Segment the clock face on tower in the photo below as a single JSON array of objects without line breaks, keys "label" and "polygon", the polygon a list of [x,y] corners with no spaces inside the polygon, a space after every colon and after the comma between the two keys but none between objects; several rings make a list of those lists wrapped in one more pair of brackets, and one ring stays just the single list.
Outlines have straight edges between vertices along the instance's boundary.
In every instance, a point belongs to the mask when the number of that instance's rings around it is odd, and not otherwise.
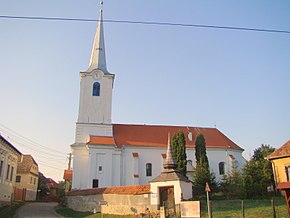
[{"label": "clock face on tower", "polygon": [[93,70],[93,75],[94,79],[98,80],[101,79],[102,75],[103,77],[103,73],[99,70],[95,70],[94,72]]}]

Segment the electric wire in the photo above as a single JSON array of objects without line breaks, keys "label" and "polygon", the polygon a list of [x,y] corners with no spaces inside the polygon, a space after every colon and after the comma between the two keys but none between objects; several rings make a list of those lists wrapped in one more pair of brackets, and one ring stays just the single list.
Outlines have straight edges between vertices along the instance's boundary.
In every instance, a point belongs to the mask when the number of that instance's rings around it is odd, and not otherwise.
[{"label": "electric wire", "polygon": [[[112,23],[131,24],[148,25],[169,26],[187,27],[202,28],[220,29],[227,30],[248,31],[260,32],[273,33],[290,34],[290,31],[288,30],[269,29],[255,28],[244,27],[226,26],[213,25],[195,24],[176,23],[166,22],[144,21],[121,20],[120,20],[106,19],[101,22],[108,23]],[[21,16],[0,15],[0,19],[12,19],[33,20],[55,21],[67,21],[88,22],[96,22],[100,20],[96,19],[92,19],[76,18],[52,17],[42,17],[22,16]]]}]

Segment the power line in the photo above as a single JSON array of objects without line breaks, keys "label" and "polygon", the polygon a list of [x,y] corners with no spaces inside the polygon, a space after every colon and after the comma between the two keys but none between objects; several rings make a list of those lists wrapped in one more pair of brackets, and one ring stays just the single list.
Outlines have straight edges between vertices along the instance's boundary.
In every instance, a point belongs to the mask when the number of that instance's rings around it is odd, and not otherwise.
[{"label": "power line", "polygon": [[[196,24],[172,23],[168,22],[138,21],[123,20],[119,20],[107,19],[108,20],[103,20],[103,22],[110,23],[134,24],[144,25],[148,25],[169,26],[187,27],[202,28],[206,28],[217,29],[230,30],[245,31],[262,32],[271,33],[275,33],[290,34],[290,31],[286,30],[268,29],[243,27],[227,26],[212,25]],[[42,17],[20,16],[16,16],[0,15],[0,19],[13,19],[32,20],[36,20],[57,21],[67,21],[88,22],[95,22],[99,21],[98,19],[94,19],[74,18],[52,17]]]}]

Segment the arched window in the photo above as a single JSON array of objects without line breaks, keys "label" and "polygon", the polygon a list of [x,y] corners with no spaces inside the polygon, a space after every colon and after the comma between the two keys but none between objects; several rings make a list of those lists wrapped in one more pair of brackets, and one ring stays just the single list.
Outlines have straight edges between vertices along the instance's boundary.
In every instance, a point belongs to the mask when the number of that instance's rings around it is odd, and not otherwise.
[{"label": "arched window", "polygon": [[92,95],[95,96],[100,96],[100,83],[99,82],[95,82],[93,85],[93,90]]},{"label": "arched window", "polygon": [[225,173],[225,162],[220,162],[219,165],[219,173],[220,175],[224,175]]},{"label": "arched window", "polygon": [[147,163],[146,166],[146,176],[152,176],[152,164],[151,163]]}]

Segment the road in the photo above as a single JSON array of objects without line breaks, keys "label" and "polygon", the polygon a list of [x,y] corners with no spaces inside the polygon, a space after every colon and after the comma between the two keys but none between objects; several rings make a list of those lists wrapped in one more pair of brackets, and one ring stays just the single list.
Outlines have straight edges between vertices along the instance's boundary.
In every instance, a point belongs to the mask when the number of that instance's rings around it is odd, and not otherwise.
[{"label": "road", "polygon": [[61,216],[57,214],[54,210],[54,206],[55,208],[57,205],[57,203],[51,202],[35,202],[33,203],[27,203],[16,211],[16,216],[15,214],[14,218],[60,218]]}]

